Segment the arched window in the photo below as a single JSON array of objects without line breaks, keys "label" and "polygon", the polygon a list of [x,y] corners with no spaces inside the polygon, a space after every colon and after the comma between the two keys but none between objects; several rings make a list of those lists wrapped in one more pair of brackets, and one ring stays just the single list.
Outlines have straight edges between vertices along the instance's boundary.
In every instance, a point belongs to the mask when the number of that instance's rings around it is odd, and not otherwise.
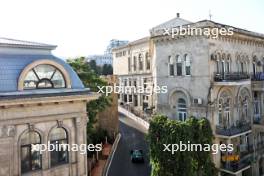
[{"label": "arched window", "polygon": [[177,76],[181,76],[182,74],[182,60],[180,56],[178,54],[176,57],[176,62]]},{"label": "arched window", "polygon": [[231,67],[231,60],[230,55],[228,55],[226,61],[226,73],[230,73]]},{"label": "arched window", "polygon": [[179,120],[184,121],[186,120],[187,116],[187,107],[185,99],[181,98],[179,98],[177,103],[178,107],[177,105],[178,116]]},{"label": "arched window", "polygon": [[191,63],[190,56],[187,54],[186,53],[184,57],[185,67],[185,75],[191,75]]},{"label": "arched window", "polygon": [[21,136],[20,148],[21,146],[21,172],[24,173],[41,169],[42,167],[41,159],[41,155],[39,150],[34,150],[34,147],[32,150],[32,144],[41,144],[41,139],[39,133],[38,133],[34,131],[30,131],[25,133]]},{"label": "arched window", "polygon": [[252,62],[253,66],[253,75],[255,76],[257,72],[257,58],[255,55],[253,58],[253,64]]},{"label": "arched window", "polygon": [[174,65],[173,60],[171,56],[168,56],[168,64],[169,72],[169,76],[174,76]]},{"label": "arched window", "polygon": [[219,125],[223,128],[227,128],[231,127],[231,99],[229,93],[225,91],[223,92],[222,92],[220,97],[218,101],[218,119]]},{"label": "arched window", "polygon": [[143,61],[142,54],[139,54],[138,58],[139,60],[139,70],[143,70]]},{"label": "arched window", "polygon": [[146,70],[150,70],[150,59],[149,54],[150,53],[146,52],[145,56]]},{"label": "arched window", "polygon": [[27,74],[24,80],[24,89],[39,89],[58,88],[65,88],[66,86],[65,80],[63,75],[60,70],[59,70],[55,67],[51,65],[45,64],[41,64],[31,69]]},{"label": "arched window", "polygon": [[51,151],[50,155],[51,161],[51,167],[62,164],[68,163],[68,151],[69,147],[68,140],[68,136],[66,131],[64,128],[58,127],[59,128],[54,128],[50,133],[49,139],[51,144],[57,145],[59,150],[57,150]]},{"label": "arched window", "polygon": [[218,124],[220,124],[220,126],[223,122],[223,99],[219,99],[218,108]]}]

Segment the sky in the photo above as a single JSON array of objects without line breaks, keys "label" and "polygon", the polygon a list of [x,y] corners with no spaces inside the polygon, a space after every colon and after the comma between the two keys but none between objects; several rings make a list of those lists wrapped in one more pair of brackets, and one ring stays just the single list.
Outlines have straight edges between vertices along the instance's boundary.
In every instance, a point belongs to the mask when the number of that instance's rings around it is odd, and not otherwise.
[{"label": "sky", "polygon": [[181,18],[194,22],[206,19],[209,19],[209,11],[211,11],[213,21],[226,24],[260,33],[264,33],[264,0],[0,0],[0,37],[4,37],[32,41],[58,45],[57,49],[53,53],[57,56],[66,58],[71,57],[84,56],[103,53],[109,41],[113,39],[127,40],[132,41],[149,35],[149,29],[157,25],[176,17],[176,13],[180,13]]}]

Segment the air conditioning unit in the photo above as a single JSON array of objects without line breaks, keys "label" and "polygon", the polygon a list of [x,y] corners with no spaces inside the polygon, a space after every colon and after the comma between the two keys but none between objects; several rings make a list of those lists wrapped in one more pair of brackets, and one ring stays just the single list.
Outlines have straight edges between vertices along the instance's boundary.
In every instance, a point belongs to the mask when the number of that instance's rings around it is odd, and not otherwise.
[{"label": "air conditioning unit", "polygon": [[202,99],[200,98],[194,98],[193,101],[194,104],[201,105],[202,103]]}]

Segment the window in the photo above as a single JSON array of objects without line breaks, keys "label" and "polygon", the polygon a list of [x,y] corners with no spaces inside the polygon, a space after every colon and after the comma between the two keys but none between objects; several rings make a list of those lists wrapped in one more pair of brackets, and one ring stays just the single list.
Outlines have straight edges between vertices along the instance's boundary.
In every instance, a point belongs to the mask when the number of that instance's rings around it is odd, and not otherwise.
[{"label": "window", "polygon": [[176,63],[177,71],[177,76],[181,76],[182,74],[182,60],[180,56],[178,54],[176,57],[176,61],[177,65]]},{"label": "window", "polygon": [[133,62],[134,70],[135,72],[137,68],[137,59],[135,55],[133,58],[134,64]]},{"label": "window", "polygon": [[226,73],[230,73],[230,72],[231,68],[230,70],[231,65],[231,61],[230,56],[229,54],[226,62]]},{"label": "window", "polygon": [[229,92],[223,91],[225,92],[222,92],[218,102],[218,120],[219,126],[221,126],[223,128],[227,128],[231,127],[232,123],[231,125],[231,101],[232,103]]},{"label": "window", "polygon": [[146,70],[150,70],[150,60],[148,52],[147,51],[145,56],[146,64]]},{"label": "window", "polygon": [[57,145],[59,150],[55,150],[50,152],[51,163],[51,167],[56,166],[62,164],[68,163],[68,146],[69,148],[68,139],[67,133],[65,129],[60,127],[58,127],[53,129],[52,130],[50,134],[50,138],[49,139],[51,144]]},{"label": "window", "polygon": [[132,102],[132,95],[129,95],[129,102]]},{"label": "window", "polygon": [[142,54],[139,54],[138,59],[139,57],[139,70],[143,70],[143,61]]},{"label": "window", "polygon": [[178,116],[179,120],[184,121],[186,120],[187,116],[187,111],[186,102],[183,98],[179,98],[178,101]]},{"label": "window", "polygon": [[186,54],[184,59],[185,65],[185,75],[191,75],[191,63],[190,58],[188,54]]},{"label": "window", "polygon": [[66,86],[65,80],[64,77],[60,71],[55,67],[51,65],[42,64],[40,65],[39,65],[30,70],[27,74],[24,81],[24,89],[40,89],[59,88],[65,88]]},{"label": "window", "polygon": [[131,69],[131,59],[132,58],[128,57],[128,70],[130,73]]},{"label": "window", "polygon": [[220,124],[220,126],[223,122],[223,100],[221,99],[219,100],[218,109],[218,124]]},{"label": "window", "polygon": [[174,64],[172,59],[170,55],[168,58],[168,61],[169,65],[168,63],[169,69],[169,74],[170,76],[174,76]]},{"label": "window", "polygon": [[136,95],[134,95],[134,106],[138,106],[138,96]]},{"label": "window", "polygon": [[219,58],[216,62],[216,68],[218,75],[220,72],[220,63]]},{"label": "window", "polygon": [[32,145],[30,144],[41,144],[41,140],[40,136],[37,132],[33,131],[29,131],[31,132],[24,133],[21,138],[21,172],[24,173],[41,169],[42,168],[41,157],[40,151],[34,150],[32,150]]}]

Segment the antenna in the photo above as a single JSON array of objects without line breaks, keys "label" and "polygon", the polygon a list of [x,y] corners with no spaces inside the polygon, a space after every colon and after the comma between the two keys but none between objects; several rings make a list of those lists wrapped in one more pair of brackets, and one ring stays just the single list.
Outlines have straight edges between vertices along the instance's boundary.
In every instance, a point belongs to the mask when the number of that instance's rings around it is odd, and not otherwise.
[{"label": "antenna", "polygon": [[209,12],[209,16],[210,22],[212,17],[211,11],[210,9]]}]

